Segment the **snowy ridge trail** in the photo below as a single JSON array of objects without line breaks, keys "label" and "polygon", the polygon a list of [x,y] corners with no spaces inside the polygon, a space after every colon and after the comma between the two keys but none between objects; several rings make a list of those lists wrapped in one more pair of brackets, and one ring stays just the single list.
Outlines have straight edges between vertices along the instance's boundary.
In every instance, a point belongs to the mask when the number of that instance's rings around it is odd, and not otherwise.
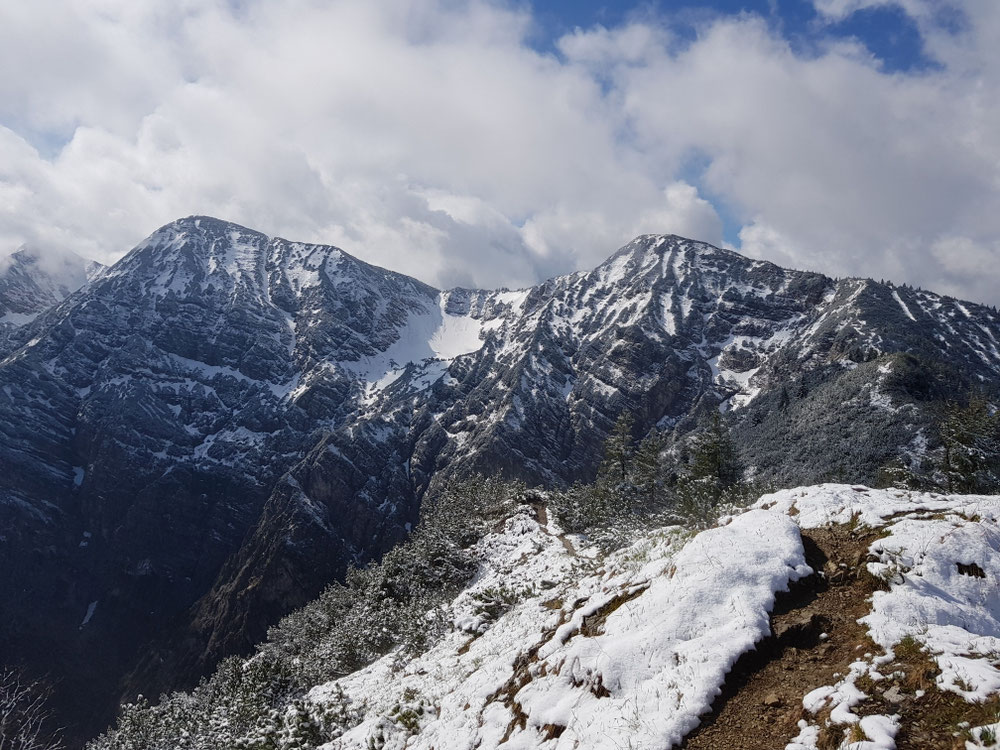
[{"label": "snowy ridge trail", "polygon": [[535,513],[536,519],[541,527],[545,532],[558,539],[567,553],[573,557],[577,557],[578,553],[572,542],[558,527],[550,523],[549,516],[545,503],[540,501],[532,501],[530,504]]},{"label": "snowy ridge trail", "polygon": [[[454,630],[426,653],[410,660],[392,653],[360,671],[313,689],[308,698],[320,710],[345,703],[354,719],[324,750],[356,748],[462,750],[477,748],[725,748],[729,750],[906,750],[910,748],[986,748],[1000,725],[1000,528],[1000,497],[936,495],[844,485],[822,485],[765,495],[751,509],[698,534],[675,526],[650,531],[628,547],[603,558],[595,548],[576,550],[539,501],[531,502],[479,544],[482,566],[473,581],[448,607]],[[500,590],[510,605],[499,616],[482,605]]]},{"label": "snowy ridge trail", "polygon": [[742,657],[727,678],[722,694],[697,729],[687,737],[683,745],[684,750],[714,750],[718,748],[745,750],[770,750],[783,747],[799,731],[797,724],[802,717],[802,697],[819,685],[835,682],[857,657],[857,645],[865,639],[865,628],[856,621],[869,611],[867,580],[846,573],[852,563],[864,558],[864,551],[875,535],[870,530],[862,534],[852,533],[846,526],[837,525],[824,528],[801,530],[808,563],[818,573],[799,582],[788,595],[781,596],[772,613],[771,635]]},{"label": "snowy ridge trail", "polygon": [[[484,539],[485,563],[474,583],[452,604],[455,631],[426,654],[402,665],[392,653],[362,671],[313,690],[310,699],[321,704],[345,695],[363,705],[364,719],[325,748],[433,748],[599,748],[625,746],[626,736],[634,748],[660,748],[680,742],[711,704],[732,664],[769,633],[769,615],[777,592],[810,573],[797,529],[792,520],[764,511],[750,511],[721,527],[693,536],[677,526],[658,530],[602,561],[587,556],[573,557],[549,530],[525,512],[510,520],[503,531]],[[500,587],[521,592],[523,599],[493,623],[475,607],[485,593]],[[407,705],[421,708],[419,733],[399,718]]]}]

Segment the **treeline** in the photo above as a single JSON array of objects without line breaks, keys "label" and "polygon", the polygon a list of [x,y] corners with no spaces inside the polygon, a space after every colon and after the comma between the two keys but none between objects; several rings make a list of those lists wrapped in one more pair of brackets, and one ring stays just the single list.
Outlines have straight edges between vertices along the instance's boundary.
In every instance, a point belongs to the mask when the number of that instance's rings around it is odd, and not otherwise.
[{"label": "treeline", "polygon": [[936,447],[917,455],[901,456],[885,465],[879,473],[879,486],[963,494],[1000,494],[1000,413],[983,395],[973,393],[965,404],[949,402],[939,408],[934,422]]},{"label": "treeline", "polygon": [[626,412],[616,422],[605,444],[604,458],[594,483],[577,483],[565,491],[553,493],[551,502],[563,526],[569,531],[584,533],[605,548],[618,546],[631,538],[638,528],[674,524],[702,527],[715,521],[725,509],[744,505],[767,491],[767,487],[745,479],[745,469],[741,464],[726,422],[715,412],[703,427],[673,445],[668,434],[654,429],[641,439],[633,437],[633,417]]},{"label": "treeline", "polygon": [[525,488],[519,484],[478,477],[451,483],[422,508],[420,520],[411,537],[368,568],[350,570],[344,582],[331,584],[315,601],[287,616],[269,631],[267,640],[251,658],[229,657],[192,692],[164,695],[155,706],[143,698],[122,708],[116,727],[87,745],[92,750],[310,750],[337,737],[361,720],[360,709],[344,694],[320,708],[304,699],[308,689],[352,672],[395,650],[402,659],[426,649],[449,627],[439,606],[452,600],[465,586],[478,565],[472,548],[485,533],[510,514]]}]

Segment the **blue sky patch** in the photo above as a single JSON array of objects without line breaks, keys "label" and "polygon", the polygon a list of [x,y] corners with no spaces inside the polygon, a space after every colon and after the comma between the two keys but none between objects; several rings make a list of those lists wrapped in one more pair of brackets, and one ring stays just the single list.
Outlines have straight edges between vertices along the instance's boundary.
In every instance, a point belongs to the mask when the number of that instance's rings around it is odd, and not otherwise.
[{"label": "blue sky patch", "polygon": [[[539,46],[549,52],[559,37],[579,27],[585,29],[600,25],[607,27],[620,25],[631,17],[656,18],[667,24],[683,40],[694,41],[699,27],[715,17],[747,13],[762,17],[774,31],[787,40],[796,53],[806,56],[816,55],[827,41],[839,39],[856,39],[875,57],[885,72],[920,72],[937,67],[937,62],[927,56],[917,23],[899,6],[892,4],[859,10],[838,23],[829,23],[817,14],[811,3],[800,0],[712,0],[700,3],[674,2],[632,2],[610,3],[603,0],[535,0],[532,7],[541,31]],[[942,9],[936,22],[943,28],[959,31],[963,21],[957,11]]]}]

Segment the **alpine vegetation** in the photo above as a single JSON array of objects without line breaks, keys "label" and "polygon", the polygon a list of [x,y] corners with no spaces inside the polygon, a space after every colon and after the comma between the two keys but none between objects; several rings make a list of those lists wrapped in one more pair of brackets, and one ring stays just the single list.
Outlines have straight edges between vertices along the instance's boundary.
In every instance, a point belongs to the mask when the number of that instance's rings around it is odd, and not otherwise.
[{"label": "alpine vegetation", "polygon": [[[143,702],[125,706],[116,728],[89,745],[91,750],[231,747],[275,750],[538,747],[604,748],[626,736],[635,748],[785,747],[789,750],[860,747],[891,750],[904,740],[907,747],[989,747],[999,726],[1000,674],[996,666],[1000,613],[993,580],[1000,572],[996,527],[1000,517],[1000,496],[966,496],[828,485],[776,492],[704,528],[652,525],[612,552],[591,545],[585,535],[567,534],[548,513],[544,497],[477,479],[487,490],[493,523],[467,535],[464,559],[474,564],[460,585],[450,573],[426,575],[437,567],[405,542],[395,560],[413,562],[427,586],[408,608],[389,582],[397,568],[375,564],[342,607],[331,605],[331,593],[284,620],[254,657],[226,661],[192,693],[163,696],[155,707]],[[351,612],[378,601],[396,615],[365,622]],[[429,518],[413,535],[432,534]],[[344,638],[366,643],[361,653]]]},{"label": "alpine vegetation", "polygon": [[344,582],[331,584],[317,599],[279,621],[252,657],[229,657],[191,693],[170,694],[151,706],[146,699],[124,706],[116,728],[90,745],[93,750],[155,750],[171,748],[241,748],[245,750],[285,750],[313,748],[349,725],[353,714],[346,699],[319,713],[304,698],[309,688],[359,670],[391,651],[399,660],[421,654],[448,630],[444,608],[466,585],[482,560],[474,547],[491,528],[511,515],[525,491],[519,485],[490,479],[474,478],[449,484],[422,509],[421,518],[410,538],[364,569],[349,569]]}]

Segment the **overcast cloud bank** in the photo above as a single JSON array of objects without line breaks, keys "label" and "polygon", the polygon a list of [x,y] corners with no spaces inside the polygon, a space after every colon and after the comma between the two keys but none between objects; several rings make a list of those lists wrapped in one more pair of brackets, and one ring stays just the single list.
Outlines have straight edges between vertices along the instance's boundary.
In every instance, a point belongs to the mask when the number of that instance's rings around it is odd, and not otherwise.
[{"label": "overcast cloud bank", "polygon": [[[184,215],[210,214],[292,239],[333,243],[362,258],[440,285],[516,286],[593,265],[640,232],[671,232],[724,245],[727,222],[736,248],[748,255],[831,274],[887,277],[975,300],[1000,303],[996,269],[1000,254],[1000,57],[1000,5],[993,0],[968,0],[953,8],[940,0],[904,0],[900,4],[917,21],[934,68],[912,73],[890,73],[861,44],[833,38],[807,53],[796,52],[772,25],[753,15],[706,17],[694,40],[674,34],[669,18],[638,14],[621,27],[578,29],[541,53],[533,17],[525,6],[444,0],[361,1],[55,0],[49,3],[5,3],[0,12],[0,254],[24,244],[111,262],[159,225]],[[879,0],[815,0],[822,21],[834,22]]]}]

